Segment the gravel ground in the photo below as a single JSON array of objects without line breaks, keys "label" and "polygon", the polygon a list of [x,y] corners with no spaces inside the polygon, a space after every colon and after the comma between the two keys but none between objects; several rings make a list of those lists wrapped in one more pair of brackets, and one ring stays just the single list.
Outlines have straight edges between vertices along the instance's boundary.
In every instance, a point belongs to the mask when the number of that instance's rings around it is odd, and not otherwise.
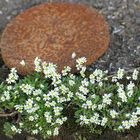
[{"label": "gravel ground", "polygon": [[96,8],[104,15],[109,24],[110,30],[110,34],[111,38],[110,42],[110,46],[107,52],[95,63],[90,67],[90,71],[91,70],[96,68],[107,69],[112,72],[117,70],[120,67],[125,69],[128,70],[128,69],[140,67],[140,0],[0,0],[0,31],[2,32],[7,23],[14,17],[21,12],[26,9],[30,7],[44,2],[61,1],[61,2],[66,1],[87,4]]},{"label": "gravel ground", "polygon": [[[39,3],[57,1],[66,1],[80,3],[84,3],[90,6],[92,6],[98,9],[105,17],[109,24],[111,41],[110,39],[110,46],[107,52],[94,64],[90,67],[90,71],[96,68],[107,69],[111,72],[112,72],[116,71],[119,67],[123,68],[127,70],[134,68],[140,67],[140,0],[0,0],[0,31],[2,34],[2,32],[6,25],[11,19],[24,10]],[[3,71],[5,71],[4,66],[2,61],[0,61],[0,67],[1,65]],[[117,140],[117,138],[113,136],[111,139],[113,140]],[[104,140],[109,140],[110,138],[109,139],[102,136]],[[0,69],[0,75],[2,75],[2,71]],[[136,138],[132,138],[132,140],[136,140]],[[131,140],[131,137],[127,138]],[[139,137],[137,140],[140,139]],[[0,79],[1,81],[1,76]]]}]

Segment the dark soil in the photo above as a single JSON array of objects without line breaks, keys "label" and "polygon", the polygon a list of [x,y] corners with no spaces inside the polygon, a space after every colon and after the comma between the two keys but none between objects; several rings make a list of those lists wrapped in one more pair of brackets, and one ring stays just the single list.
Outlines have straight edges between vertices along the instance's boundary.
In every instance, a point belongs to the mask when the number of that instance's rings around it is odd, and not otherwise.
[{"label": "dark soil", "polygon": [[[140,0],[0,0],[0,30],[1,34],[6,25],[11,19],[24,10],[30,7],[40,3],[47,2],[61,1],[61,2],[65,1],[65,2],[69,1],[70,2],[83,3],[96,8],[104,15],[109,25],[110,31],[110,46],[108,50],[96,63],[92,65],[89,69],[92,70],[96,68],[100,68],[106,70],[106,69],[112,72],[116,71],[119,67],[123,68],[127,70],[134,68],[140,67]],[[93,139],[100,140],[140,140],[140,136],[137,135],[140,133],[140,129],[135,130],[128,133],[122,134],[116,134],[109,131],[99,137],[94,137],[88,139],[95,140]],[[1,56],[0,58],[0,82],[4,79],[7,74],[8,70],[5,66],[3,62]],[[19,140],[26,139],[23,137],[18,137],[13,139],[14,140]],[[0,137],[0,140],[9,140],[4,137]],[[63,138],[66,140],[71,139],[67,137]]]}]

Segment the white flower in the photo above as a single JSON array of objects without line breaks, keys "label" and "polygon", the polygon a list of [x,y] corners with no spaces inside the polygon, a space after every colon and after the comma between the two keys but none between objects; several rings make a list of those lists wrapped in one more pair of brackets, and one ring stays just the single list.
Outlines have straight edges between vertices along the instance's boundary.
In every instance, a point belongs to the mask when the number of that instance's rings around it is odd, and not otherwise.
[{"label": "white flower", "polygon": [[20,121],[19,126],[22,127],[23,125],[22,121],[21,123]]},{"label": "white flower", "polygon": [[87,94],[89,91],[87,88],[81,85],[79,88],[79,91],[83,93],[84,95],[88,95]]},{"label": "white flower", "polygon": [[99,104],[98,106],[98,110],[101,110],[104,106],[104,104]]},{"label": "white flower", "polygon": [[10,91],[14,88],[11,86],[7,86],[7,90]]},{"label": "white flower", "polygon": [[88,77],[90,78],[90,81],[93,85],[95,82],[96,78],[94,74],[92,74]]},{"label": "white flower", "polygon": [[[28,84],[22,84],[20,87],[22,91],[28,95],[31,95],[32,91],[33,93],[34,87]],[[34,92],[35,92],[35,91],[34,90]]]},{"label": "white flower", "polygon": [[76,57],[76,53],[74,52],[73,51],[71,58],[74,59]]},{"label": "white flower", "polygon": [[129,76],[127,76],[126,79],[129,80],[132,78]]},{"label": "white flower", "polygon": [[113,119],[119,114],[114,110],[110,110],[110,114]]},{"label": "white flower", "polygon": [[128,112],[125,116],[127,117],[125,118],[129,118],[131,114],[129,113]]},{"label": "white flower", "polygon": [[67,119],[67,117],[64,117],[62,119],[64,123]]},{"label": "white flower", "polygon": [[80,74],[82,77],[86,77],[85,76],[86,67],[81,67]]},{"label": "white flower", "polygon": [[129,121],[126,120],[122,122],[122,127],[124,127],[126,129],[130,129],[131,125],[130,125]]},{"label": "white flower", "polygon": [[54,109],[55,116],[57,116],[61,114],[61,111],[64,109],[61,107],[56,107],[52,108]]},{"label": "white flower", "polygon": [[87,109],[88,105],[84,103],[83,105],[82,103],[82,108]]},{"label": "white flower", "polygon": [[96,97],[96,94],[92,94],[91,97],[93,99],[97,98]]},{"label": "white flower", "polygon": [[76,83],[75,82],[74,80],[69,80],[69,85],[72,86]]},{"label": "white flower", "polygon": [[53,134],[55,136],[57,136],[59,133],[58,129],[59,130],[58,128],[55,128]]},{"label": "white flower", "polygon": [[4,91],[4,96],[6,100],[10,100],[10,96],[9,91]]},{"label": "white flower", "polygon": [[49,91],[48,96],[52,97],[53,98],[54,97],[58,98],[59,96],[59,92],[54,90],[50,90],[52,91]]},{"label": "white flower", "polygon": [[33,91],[33,95],[36,96],[43,94],[41,93],[43,92],[39,89],[37,89]]},{"label": "white flower", "polygon": [[124,69],[119,68],[117,72],[117,77],[118,79],[122,79],[124,75]]},{"label": "white flower", "polygon": [[56,118],[56,123],[60,124],[61,126],[63,123],[63,119],[62,121],[59,117],[57,120]]},{"label": "white flower", "polygon": [[42,99],[40,97],[36,97],[36,100],[39,101]]},{"label": "white flower", "polygon": [[42,131],[42,127],[40,125],[39,130]]},{"label": "white flower", "polygon": [[137,114],[133,112],[131,116],[131,119],[129,120],[129,124],[134,127],[137,126],[139,119],[139,117],[137,117]]},{"label": "white flower", "polygon": [[94,113],[94,115],[90,118],[90,122],[93,123],[98,124],[96,125],[100,125],[101,120],[100,122],[99,118],[99,114],[98,113]]},{"label": "white flower", "polygon": [[16,105],[14,106],[17,111],[18,109],[18,112],[22,113],[23,111],[23,105]]},{"label": "white flower", "polygon": [[92,106],[92,110],[95,110],[97,106],[98,105],[94,104]]},{"label": "white flower", "polygon": [[19,63],[23,66],[25,66],[25,61],[23,60]]},{"label": "white flower", "polygon": [[103,97],[103,102],[102,100],[103,104],[105,104],[110,105],[112,101],[110,98],[111,97],[111,93],[109,94],[104,94]]},{"label": "white flower", "polygon": [[131,80],[130,82],[127,86],[127,90],[134,90],[132,89],[136,86],[135,85]]},{"label": "white flower", "polygon": [[36,129],[31,132],[34,134],[38,134],[38,130]]},{"label": "white flower", "polygon": [[43,73],[44,73],[46,78],[51,78],[51,77],[55,78],[59,78],[56,76],[58,75],[57,72],[57,65],[53,64],[54,63],[49,63],[43,62],[42,65],[43,69]]},{"label": "white flower", "polygon": [[68,66],[65,66],[63,70],[62,71],[62,75],[64,76],[68,75],[68,74],[71,70],[72,69]]},{"label": "white flower", "polygon": [[101,81],[104,75],[102,70],[98,69],[96,69],[93,73],[96,77],[96,81],[98,82],[102,82]]},{"label": "white flower", "polygon": [[12,124],[11,129],[14,133],[15,132],[17,131],[17,128],[13,125]]},{"label": "white flower", "polygon": [[91,108],[92,105],[92,101],[91,100],[87,100],[86,103],[89,109],[90,108]]},{"label": "white flower", "polygon": [[117,76],[113,76],[112,78],[112,82],[117,82]]},{"label": "white flower", "polygon": [[118,93],[119,98],[121,98],[122,102],[127,102],[127,97],[123,88],[125,87],[122,85],[120,85],[117,91]]},{"label": "white flower", "polygon": [[41,58],[40,60],[37,56],[34,61],[35,69],[36,72],[41,72],[42,71],[41,62]]},{"label": "white flower", "polygon": [[99,86],[102,87],[103,86],[103,82],[99,82]]},{"label": "white flower", "polygon": [[45,112],[44,117],[45,115],[46,121],[47,123],[51,123],[52,121],[52,115],[51,117],[50,112]]},{"label": "white flower", "polygon": [[69,76],[71,79],[71,80],[75,80],[76,76],[75,75],[70,73]]},{"label": "white flower", "polygon": [[48,130],[47,133],[47,135],[51,136],[52,135],[52,131],[50,130]]},{"label": "white flower", "polygon": [[6,80],[8,84],[15,83],[16,83],[17,79],[18,81],[19,76],[17,74],[17,70],[14,68],[13,67],[10,71],[10,74],[9,74],[7,79]]},{"label": "white flower", "polygon": [[76,61],[76,66],[77,70],[80,70],[83,66],[83,64],[87,62],[86,58],[85,57],[81,57],[82,58],[78,58]]},{"label": "white flower", "polygon": [[25,103],[24,107],[25,111],[26,109],[27,111],[32,109],[33,105],[33,100],[32,99],[28,99]]},{"label": "white flower", "polygon": [[70,101],[74,94],[72,93],[74,92],[69,91],[67,95],[67,101]]},{"label": "white flower", "polygon": [[101,126],[103,126],[107,123],[108,119],[109,118],[103,117],[103,119],[101,121]]},{"label": "white flower", "polygon": [[89,84],[89,82],[87,78],[86,78],[81,82],[83,86],[87,87]]},{"label": "white flower", "polygon": [[132,75],[132,79],[135,80],[139,79],[138,78],[139,71],[135,69]]},{"label": "white flower", "polygon": [[34,117],[33,116],[29,116],[29,121],[34,121]]},{"label": "white flower", "polygon": [[136,113],[138,115],[140,115],[140,107],[137,107],[136,110],[137,110]]},{"label": "white flower", "polygon": [[123,126],[121,124],[118,128],[118,130],[122,130],[123,128]]},{"label": "white flower", "polygon": [[86,96],[85,96],[82,94],[78,92],[75,93],[77,97],[81,100],[85,101],[86,100]]},{"label": "white flower", "polygon": [[80,115],[81,125],[84,124],[89,124],[89,122],[90,120],[85,117],[87,116],[83,115]]}]

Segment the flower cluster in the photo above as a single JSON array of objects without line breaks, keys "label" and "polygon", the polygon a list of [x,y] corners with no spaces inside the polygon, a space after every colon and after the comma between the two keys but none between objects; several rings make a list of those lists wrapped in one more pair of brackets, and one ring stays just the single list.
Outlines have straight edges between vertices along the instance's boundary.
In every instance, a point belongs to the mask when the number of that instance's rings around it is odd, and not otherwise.
[{"label": "flower cluster", "polygon": [[[59,74],[57,70],[57,65],[50,63],[42,62],[42,60],[37,57],[34,62],[35,66],[35,72],[32,74],[19,79],[19,77],[15,68],[11,69],[11,72],[5,82],[1,83],[0,88],[0,98],[1,108],[9,111],[14,110],[18,112],[21,116],[17,123],[13,121],[5,125],[5,129],[7,126],[10,130],[4,132],[12,134],[19,133],[25,131],[34,135],[38,134],[43,136],[44,138],[57,135],[59,134],[62,127],[67,121],[70,117],[74,119],[74,121],[78,123],[78,125],[85,126],[91,129],[97,130],[103,128],[109,127],[116,131],[122,131],[127,130],[137,125],[140,121],[140,89],[138,81],[139,76],[139,72],[135,69],[132,75],[127,75],[123,69],[119,69],[115,75],[110,77],[108,75],[108,71],[104,71],[97,69],[88,75],[85,74],[86,69],[85,65],[86,61],[86,57],[78,58],[76,61],[76,67],[78,72],[79,70],[79,75],[75,75],[71,73],[71,68],[67,65]],[[26,61],[21,61],[22,66],[26,66]],[[70,114],[68,109],[72,109],[74,113]],[[72,58],[76,58],[76,54],[72,54]]]},{"label": "flower cluster", "polygon": [[8,84],[15,83],[16,81],[17,79],[18,81],[19,76],[17,74],[17,70],[14,68],[12,68],[9,75],[8,74],[8,78],[6,80]]}]

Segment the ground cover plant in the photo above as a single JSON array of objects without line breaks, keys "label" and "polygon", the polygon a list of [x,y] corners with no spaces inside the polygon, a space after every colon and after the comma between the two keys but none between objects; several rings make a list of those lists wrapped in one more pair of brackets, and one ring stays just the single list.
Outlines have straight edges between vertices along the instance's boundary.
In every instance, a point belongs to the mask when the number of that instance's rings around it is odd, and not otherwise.
[{"label": "ground cover plant", "polygon": [[[36,57],[34,61],[35,69],[35,73],[25,76],[21,77],[17,74],[17,70],[14,68],[12,68],[10,73],[5,81],[0,84],[0,111],[1,109],[0,117],[3,117],[4,121],[3,125],[5,134],[11,137],[16,134],[20,134],[26,132],[32,135],[39,135],[45,139],[54,136],[61,135],[63,128],[68,127],[73,128],[71,133],[75,132],[81,128],[86,130],[91,133],[95,133],[100,134],[106,129],[110,129],[117,132],[123,132],[137,126],[140,121],[140,87],[139,72],[136,68],[132,73],[125,72],[123,69],[119,68],[116,74],[112,75],[108,75],[108,71],[104,71],[97,69],[91,73],[87,72],[85,64],[86,60],[86,57],[77,58],[75,53],[72,54],[72,59],[74,59],[78,74],[71,74],[71,68],[67,66],[60,72],[57,71],[57,65],[50,63],[43,62],[40,58]],[[26,67],[26,63],[23,59],[20,64],[24,67]]]}]

